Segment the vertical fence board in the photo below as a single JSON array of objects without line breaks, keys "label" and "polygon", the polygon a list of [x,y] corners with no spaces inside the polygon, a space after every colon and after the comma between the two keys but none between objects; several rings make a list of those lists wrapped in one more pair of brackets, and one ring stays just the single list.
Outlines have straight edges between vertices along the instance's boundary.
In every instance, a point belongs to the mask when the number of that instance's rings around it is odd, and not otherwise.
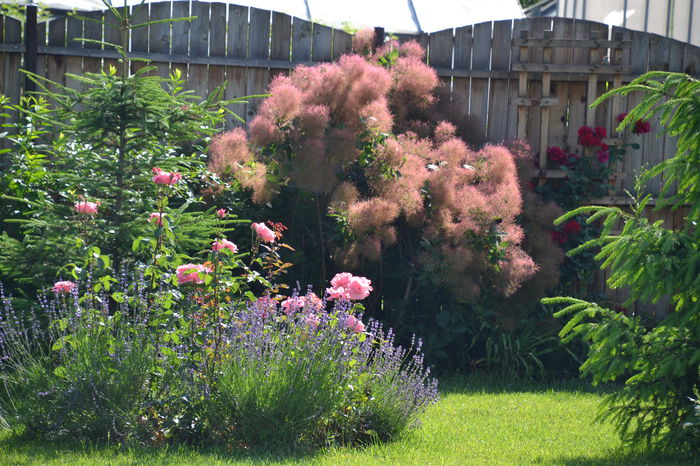
[{"label": "vertical fence board", "polygon": [[[429,39],[428,62],[431,67],[440,68],[452,68],[453,36],[453,29],[448,29],[430,34]],[[449,91],[451,84],[451,77],[439,77],[441,86]]]},{"label": "vertical fence board", "polygon": [[[250,8],[250,15],[249,58],[268,58],[269,51],[270,31],[270,11],[262,10],[255,8]],[[262,94],[266,92],[269,81],[269,70],[266,68],[248,68],[247,73],[247,86],[246,95]],[[246,121],[252,120],[259,105],[261,99],[256,99],[248,103],[246,115]]]},{"label": "vertical fence board", "polygon": [[[130,30],[130,51],[144,54],[148,54],[149,38],[149,26],[142,26]],[[143,24],[149,21],[149,4],[142,4],[144,5],[133,6],[131,7],[132,17],[132,24],[135,25]],[[145,62],[136,61],[131,63],[131,72],[134,73],[143,67],[147,66]]]},{"label": "vertical fence board", "polygon": [[[105,23],[104,27],[103,38],[104,42],[116,45],[121,45],[121,34],[119,28],[119,21],[112,11],[108,10],[104,12],[104,19]],[[108,73],[110,66],[118,67],[119,64],[117,60],[105,58],[103,61],[103,69]],[[105,46],[105,50],[113,51],[116,49],[112,46]],[[116,8],[120,15],[123,14],[123,8]]]},{"label": "vertical fence board", "polygon": [[[170,23],[160,23],[149,26],[149,47],[150,53],[157,54],[170,54]],[[150,4],[150,19],[166,19],[171,18],[171,2],[160,2]],[[170,72],[170,64],[167,62],[153,62],[150,64],[158,68],[156,74],[166,79]]]},{"label": "vertical fence board", "polygon": [[[102,24],[96,23],[92,21],[84,20],[84,38],[98,41],[102,41]],[[98,73],[102,68],[102,59],[98,57],[83,57],[83,72]],[[103,21],[103,13],[100,11],[83,13],[86,18],[98,21]],[[85,41],[84,46],[87,49],[102,49],[102,45]]]},{"label": "vertical fence board", "polygon": [[[491,47],[491,23],[476,24],[473,29],[472,54],[472,70],[489,71]],[[489,80],[481,78],[472,78],[470,85],[470,106],[469,113],[478,116],[482,124],[481,131],[486,132],[488,105],[488,86]]]},{"label": "vertical fence board", "polygon": [[[75,17],[69,15],[67,18],[67,25],[66,46],[70,48],[82,48],[80,41],[73,40],[83,36],[83,22]],[[65,72],[71,74],[78,75],[82,74],[82,65],[83,57],[79,56],[67,56],[65,62]],[[73,79],[66,77],[65,86],[75,89],[80,89],[83,87],[80,83]]]},{"label": "vertical fence board", "polygon": [[[227,38],[226,23],[227,5],[220,3],[211,3],[210,8],[210,19],[209,23],[210,27],[209,36],[209,57],[224,57],[226,54],[226,42]],[[208,89],[209,93],[222,86],[226,80],[226,66],[210,64],[208,68]]]},{"label": "vertical fence board", "polygon": [[[291,49],[291,17],[285,14],[273,12],[272,17],[270,58],[276,60],[289,61]],[[272,69],[270,72],[270,79],[272,79],[277,75],[287,73],[290,69]]]},{"label": "vertical fence board", "polygon": [[[471,66],[472,34],[472,26],[466,26],[455,29],[454,44],[454,70],[469,70]],[[452,105],[459,116],[466,116],[469,112],[469,98],[470,82],[469,78],[455,77],[452,84]]]},{"label": "vertical fence board", "polygon": [[[50,21],[48,27],[48,46],[53,47],[64,47],[66,38],[66,17],[59,17]],[[61,85],[65,85],[65,56],[59,55],[48,55],[46,68],[47,70],[47,78]],[[55,92],[59,90],[54,86],[49,86],[49,89]]]},{"label": "vertical fence board", "polygon": [[[509,91],[509,79],[491,79],[490,92],[489,114],[487,128],[487,139],[492,142],[500,142],[507,138],[508,123]],[[497,71],[504,71],[509,69],[510,61],[511,39],[512,32],[511,25],[512,21],[498,21],[493,23],[492,52],[491,69]]]},{"label": "vertical fence board", "polygon": [[295,17],[293,19],[292,42],[292,59],[296,61],[311,61],[311,55],[312,29],[312,23]]},{"label": "vertical fence board", "polygon": [[[203,58],[208,57],[209,45],[209,33],[210,29],[209,16],[210,3],[194,2],[191,5],[191,15],[198,17],[190,23],[190,33],[189,56],[192,58]],[[195,91],[196,95],[205,98],[211,90],[208,82],[208,65],[204,64],[194,64],[190,63],[189,67],[188,80],[189,88]]]},{"label": "vertical fence board", "polygon": [[312,29],[312,35],[313,39],[312,44],[312,58],[314,62],[326,61],[330,61],[332,57],[332,43],[332,28],[315,23],[314,22]]},{"label": "vertical fence board", "polygon": [[[174,55],[187,55],[189,50],[190,21],[178,21],[171,24],[171,53]],[[181,1],[177,1],[172,3],[172,18],[180,18],[190,16],[189,3]],[[187,64],[178,63],[176,64],[171,64],[171,71],[178,69],[181,73],[182,78],[186,80],[188,77],[188,68]]]},{"label": "vertical fence board", "polygon": [[341,56],[345,54],[351,53],[352,49],[352,35],[342,30],[338,29],[334,29],[333,40],[333,59],[336,60]]},{"label": "vertical fence board", "polygon": [[[248,8],[229,4],[228,11],[227,52],[227,57],[238,58],[243,58],[247,56],[248,44]],[[246,68],[242,67],[226,66],[227,86],[225,92],[225,99],[229,100],[246,96],[247,72]],[[247,105],[243,103],[230,105],[229,109],[242,118],[246,118]],[[227,126],[239,126],[241,123],[231,115],[227,115]]]},{"label": "vertical fence board", "polygon": [[[532,105],[527,110],[527,126],[526,133],[530,144],[534,153],[539,154],[541,149],[543,152],[547,148],[541,148],[541,107]],[[550,30],[551,18],[534,18],[529,24],[529,38],[538,39],[543,39],[545,35],[545,30]],[[542,80],[532,79],[532,76],[528,76],[528,96],[533,99],[539,99],[542,95]],[[542,47],[530,47],[528,60],[533,63],[544,63],[544,52]]]}]

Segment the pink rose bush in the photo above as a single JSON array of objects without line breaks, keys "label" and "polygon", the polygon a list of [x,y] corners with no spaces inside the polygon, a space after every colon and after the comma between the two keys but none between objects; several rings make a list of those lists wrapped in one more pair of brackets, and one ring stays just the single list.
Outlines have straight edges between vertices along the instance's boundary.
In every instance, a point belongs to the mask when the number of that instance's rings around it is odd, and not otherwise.
[{"label": "pink rose bush", "polygon": [[176,184],[180,181],[182,176],[180,173],[172,172],[167,172],[157,167],[153,167],[153,171],[155,175],[153,176],[152,180],[155,184],[162,185],[167,185],[172,186]]},{"label": "pink rose bush", "polygon": [[331,287],[326,290],[329,300],[337,299],[350,300],[361,300],[367,298],[373,289],[371,285],[371,281],[365,277],[355,276],[348,272],[336,274],[331,281]]},{"label": "pink rose bush", "polygon": [[274,231],[273,231],[263,223],[253,223],[252,228],[255,232],[260,241],[271,243],[275,241],[277,237]]},{"label": "pink rose bush", "polygon": [[344,323],[347,328],[355,333],[361,333],[365,331],[365,326],[362,321],[358,319],[352,315],[348,315],[345,319]]},{"label": "pink rose bush", "polygon": [[74,282],[70,281],[57,281],[53,286],[52,290],[56,293],[70,293],[78,286]]},{"label": "pink rose bush", "polygon": [[217,217],[221,219],[225,218],[226,217],[228,213],[226,209],[222,208],[221,208],[216,211],[216,213]]},{"label": "pink rose bush", "polygon": [[79,201],[75,203],[74,208],[77,213],[84,214],[97,214],[100,202]]},{"label": "pink rose bush", "polygon": [[304,296],[295,296],[282,301],[281,306],[284,313],[288,316],[297,312],[306,311],[308,314],[323,309],[323,302],[315,293],[309,293]]},{"label": "pink rose bush", "polygon": [[184,264],[176,268],[176,273],[178,284],[181,285],[188,283],[199,284],[204,284],[204,279],[199,275],[209,273],[213,270],[211,268],[202,264]]}]

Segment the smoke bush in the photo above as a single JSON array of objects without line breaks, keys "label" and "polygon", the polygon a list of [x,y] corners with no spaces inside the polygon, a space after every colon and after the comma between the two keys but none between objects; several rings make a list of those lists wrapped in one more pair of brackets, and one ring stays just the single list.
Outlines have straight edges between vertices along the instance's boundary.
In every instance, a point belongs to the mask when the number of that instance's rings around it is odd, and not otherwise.
[{"label": "smoke bush", "polygon": [[434,109],[438,84],[437,72],[423,63],[423,51],[418,44],[389,42],[374,53],[367,52],[372,37],[364,33],[356,36],[356,47],[367,55],[345,55],[336,63],[297,67],[289,76],[277,76],[270,85],[270,97],[263,102],[249,129],[250,158],[243,145],[241,128],[219,135],[211,147],[209,168],[223,177],[230,176],[252,191],[253,202],[267,203],[279,192],[307,192],[316,200],[318,211],[333,215],[325,227],[307,226],[306,230],[322,232],[315,244],[325,243],[321,251],[332,251],[335,264],[357,268],[368,262],[379,261],[392,246],[406,251],[403,259],[432,274],[460,300],[473,300],[485,291],[508,297],[539,268],[520,246],[524,236],[516,221],[522,210],[522,199],[514,155],[504,146],[488,146],[475,151],[456,135],[456,127],[443,119],[436,119]]}]

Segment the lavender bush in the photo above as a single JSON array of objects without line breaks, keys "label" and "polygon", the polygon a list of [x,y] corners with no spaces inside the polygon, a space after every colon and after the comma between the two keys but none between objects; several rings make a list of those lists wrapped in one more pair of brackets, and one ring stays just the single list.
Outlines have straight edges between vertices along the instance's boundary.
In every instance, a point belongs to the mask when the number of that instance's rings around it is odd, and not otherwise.
[{"label": "lavender bush", "polygon": [[[0,403],[5,424],[41,438],[75,437],[93,440],[134,440],[156,444],[170,441],[215,442],[248,447],[312,447],[333,444],[357,444],[373,439],[385,440],[418,423],[418,415],[437,398],[437,383],[423,366],[419,341],[409,349],[394,346],[392,330],[384,331],[379,321],[360,321],[362,306],[342,297],[335,300],[331,309],[312,292],[279,302],[268,295],[253,302],[232,301],[219,306],[215,326],[208,319],[212,303],[204,283],[177,290],[168,282],[161,282],[154,293],[148,279],[123,273],[112,291],[121,298],[115,313],[108,309],[109,296],[103,291],[96,293],[90,281],[68,288],[55,287],[55,294],[40,299],[41,307],[51,322],[46,326],[35,316],[17,316],[4,293],[0,337],[2,376],[6,391]],[[160,306],[166,299],[174,299],[166,313]]]}]

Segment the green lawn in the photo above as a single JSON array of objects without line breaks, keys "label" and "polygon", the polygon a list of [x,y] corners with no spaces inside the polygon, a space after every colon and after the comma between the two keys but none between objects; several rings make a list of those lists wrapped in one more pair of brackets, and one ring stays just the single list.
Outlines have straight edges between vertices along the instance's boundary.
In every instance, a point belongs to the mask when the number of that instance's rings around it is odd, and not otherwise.
[{"label": "green lawn", "polygon": [[188,448],[151,449],[24,441],[13,438],[7,432],[0,439],[0,464],[225,464],[231,462],[277,464],[306,463],[312,464],[523,464],[594,465],[612,464],[700,464],[699,460],[685,456],[661,456],[650,453],[637,453],[623,450],[611,426],[592,423],[601,394],[590,390],[580,383],[546,385],[530,383],[507,382],[475,377],[454,378],[443,385],[441,401],[426,413],[422,427],[389,444],[372,446],[362,449],[335,449],[308,456],[294,454],[239,452],[230,453],[223,449],[198,451]]}]

